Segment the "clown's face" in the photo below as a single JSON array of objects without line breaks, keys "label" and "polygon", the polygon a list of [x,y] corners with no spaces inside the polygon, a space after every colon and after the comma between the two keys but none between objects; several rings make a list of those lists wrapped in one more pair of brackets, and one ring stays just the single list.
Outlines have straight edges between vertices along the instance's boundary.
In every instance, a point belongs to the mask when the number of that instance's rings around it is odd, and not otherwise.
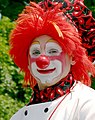
[{"label": "clown's face", "polygon": [[40,89],[44,89],[46,87],[51,86],[55,84],[63,78],[66,77],[70,70],[71,62],[71,57],[70,57],[63,51],[61,46],[54,40],[49,36],[45,35],[41,35],[43,36],[40,36],[33,40],[33,42],[30,47],[29,52],[29,68],[31,73],[36,80],[38,84]]}]

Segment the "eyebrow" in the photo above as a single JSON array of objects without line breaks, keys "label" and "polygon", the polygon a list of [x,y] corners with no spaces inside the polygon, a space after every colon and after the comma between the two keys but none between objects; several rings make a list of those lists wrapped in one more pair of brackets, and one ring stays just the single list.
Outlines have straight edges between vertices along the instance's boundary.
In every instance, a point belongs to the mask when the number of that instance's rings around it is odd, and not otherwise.
[{"label": "eyebrow", "polygon": [[38,44],[40,44],[39,41],[34,41],[34,43],[33,41],[31,45]]},{"label": "eyebrow", "polygon": [[52,39],[50,39],[46,42],[53,42],[57,43],[57,41]]}]

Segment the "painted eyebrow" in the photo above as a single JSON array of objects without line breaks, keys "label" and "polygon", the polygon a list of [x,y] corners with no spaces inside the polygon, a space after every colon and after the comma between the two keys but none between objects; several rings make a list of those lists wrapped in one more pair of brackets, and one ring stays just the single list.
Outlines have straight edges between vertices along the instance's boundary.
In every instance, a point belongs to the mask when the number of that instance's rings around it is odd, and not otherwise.
[{"label": "painted eyebrow", "polygon": [[31,45],[38,44],[40,44],[39,41],[34,41],[34,43],[33,41]]},{"label": "painted eyebrow", "polygon": [[53,42],[57,43],[57,41],[52,39],[50,39],[46,42]]}]

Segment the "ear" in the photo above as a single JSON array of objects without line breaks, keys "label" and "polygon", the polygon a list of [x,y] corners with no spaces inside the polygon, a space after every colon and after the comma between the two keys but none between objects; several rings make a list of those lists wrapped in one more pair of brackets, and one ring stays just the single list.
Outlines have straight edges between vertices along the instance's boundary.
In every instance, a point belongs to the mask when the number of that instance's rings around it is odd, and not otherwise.
[{"label": "ear", "polygon": [[30,66],[28,64],[28,69],[30,72]]},{"label": "ear", "polygon": [[28,53],[28,69],[30,72],[30,55]]},{"label": "ear", "polygon": [[95,59],[94,62],[92,63],[95,67]]},{"label": "ear", "polygon": [[76,63],[71,56],[71,65],[75,65]]}]

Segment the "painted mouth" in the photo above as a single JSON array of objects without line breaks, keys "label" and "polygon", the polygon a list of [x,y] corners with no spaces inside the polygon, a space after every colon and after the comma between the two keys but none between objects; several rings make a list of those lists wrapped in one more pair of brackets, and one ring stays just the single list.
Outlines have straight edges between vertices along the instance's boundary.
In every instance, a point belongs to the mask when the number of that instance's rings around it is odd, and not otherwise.
[{"label": "painted mouth", "polygon": [[52,68],[54,69],[43,70],[39,70],[37,69],[38,72],[42,74],[46,74],[51,73],[54,71],[55,71],[56,68]]}]

